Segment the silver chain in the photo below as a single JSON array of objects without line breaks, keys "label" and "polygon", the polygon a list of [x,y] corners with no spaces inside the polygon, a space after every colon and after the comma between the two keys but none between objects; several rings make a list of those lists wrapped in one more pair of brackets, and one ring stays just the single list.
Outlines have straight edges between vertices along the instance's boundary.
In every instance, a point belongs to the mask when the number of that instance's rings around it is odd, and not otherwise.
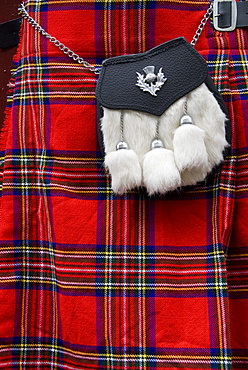
[{"label": "silver chain", "polygon": [[125,112],[121,111],[120,122],[120,141],[123,142],[124,142],[124,113]]},{"label": "silver chain", "polygon": [[[59,48],[62,52],[75,61],[82,65],[86,68],[98,75],[100,72],[101,68],[98,68],[84,60],[84,59],[70,49],[57,39],[49,34],[46,30],[39,25],[29,14],[26,10],[23,1],[19,7],[19,11],[22,17],[26,19],[36,30],[44,36],[52,43]],[[194,46],[200,37],[204,28],[212,13],[213,9],[213,4],[211,3],[208,8],[202,19],[192,40],[190,45]]]},{"label": "silver chain", "polygon": [[49,34],[46,30],[39,25],[28,13],[25,8],[25,7],[24,3],[20,3],[19,11],[23,18],[24,18],[40,33],[44,36],[52,43],[56,46],[65,54],[72,59],[80,64],[81,64],[86,68],[98,75],[99,73],[100,75],[100,68],[98,68],[84,60],[84,59],[70,49],[57,39]]},{"label": "silver chain", "polygon": [[211,15],[213,11],[213,3],[211,2],[199,25],[193,38],[191,42],[191,45],[194,46],[199,39],[207,22],[211,16]]}]

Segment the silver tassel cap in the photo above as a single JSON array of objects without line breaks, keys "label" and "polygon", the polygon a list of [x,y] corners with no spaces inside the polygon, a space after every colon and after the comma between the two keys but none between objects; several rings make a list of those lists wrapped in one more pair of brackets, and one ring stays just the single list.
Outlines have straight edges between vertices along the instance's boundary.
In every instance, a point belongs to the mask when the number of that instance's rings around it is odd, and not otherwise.
[{"label": "silver tassel cap", "polygon": [[151,150],[159,148],[164,148],[164,145],[162,140],[158,139],[154,139],[151,143]]},{"label": "silver tassel cap", "polygon": [[118,142],[116,146],[116,150],[126,149],[130,149],[129,148],[128,144],[124,141],[119,141],[121,142]]},{"label": "silver tassel cap", "polygon": [[187,124],[193,124],[193,122],[191,116],[187,114],[186,114],[184,115],[183,115],[180,121],[180,125]]}]

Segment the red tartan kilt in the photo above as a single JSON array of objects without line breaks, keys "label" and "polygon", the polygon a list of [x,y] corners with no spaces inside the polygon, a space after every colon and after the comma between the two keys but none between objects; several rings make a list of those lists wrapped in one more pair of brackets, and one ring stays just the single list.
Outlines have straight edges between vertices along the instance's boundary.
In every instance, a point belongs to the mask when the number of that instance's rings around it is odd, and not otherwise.
[{"label": "red tartan kilt", "polygon": [[[117,197],[111,190],[109,175],[105,173],[97,135],[95,88],[98,76],[71,59],[24,20],[21,41],[15,60],[15,73],[1,142],[2,176],[0,243],[1,263],[0,278],[0,369],[101,370],[108,369],[143,370],[248,369],[247,267],[248,205],[247,180],[247,119],[248,115],[247,92],[247,29],[237,29],[231,33],[214,31],[209,21],[195,47],[208,63],[209,73],[228,106],[232,128],[232,143],[230,153],[218,170],[203,183],[160,197],[148,197],[145,191],[134,191]],[[115,1],[111,2],[34,0],[27,2],[27,11],[53,36],[87,61],[100,67],[103,59],[118,55],[142,52],[173,38],[183,36],[190,42],[209,5],[204,1]]]}]

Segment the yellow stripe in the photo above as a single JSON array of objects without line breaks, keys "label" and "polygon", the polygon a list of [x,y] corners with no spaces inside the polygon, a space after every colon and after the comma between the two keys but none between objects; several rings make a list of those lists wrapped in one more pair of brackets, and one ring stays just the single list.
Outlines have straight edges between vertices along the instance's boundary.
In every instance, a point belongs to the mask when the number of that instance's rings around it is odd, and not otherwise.
[{"label": "yellow stripe", "polygon": [[[104,299],[104,309],[103,307],[104,313],[103,311],[104,319],[104,333],[106,344],[106,349],[108,352],[108,356],[109,354],[109,348],[110,348],[108,328],[109,327],[108,312],[109,309],[108,304],[108,291],[106,287],[105,286]],[[110,200],[108,196],[107,198],[106,204],[105,208],[106,214],[106,228],[105,226],[106,233],[106,237],[105,242],[106,248],[108,248],[110,244],[110,237],[111,239],[110,233],[111,229],[110,228],[110,223],[111,207],[110,209],[111,202],[111,198]],[[111,259],[106,259],[105,262],[105,266],[107,267],[104,276],[105,282],[109,281],[108,280],[108,275],[107,270],[111,261]],[[108,362],[106,367],[110,368],[110,363]],[[107,254],[111,255],[111,253],[107,251]]]},{"label": "yellow stripe", "polygon": [[240,89],[242,90],[230,91],[222,91],[220,88],[221,92],[221,95],[233,95],[237,94],[240,95],[242,91],[242,94],[248,94],[248,89],[246,90],[244,90]]},{"label": "yellow stripe", "polygon": [[78,157],[80,158],[74,157],[64,157],[50,156],[38,154],[36,156],[36,154],[34,155],[7,155],[1,158],[6,159],[13,159],[18,158],[22,159],[29,158],[37,159],[38,158],[43,159],[50,160],[54,159],[64,161],[64,160],[71,161],[89,161],[93,162],[102,161],[104,160],[101,158],[83,157]]},{"label": "yellow stripe", "polygon": [[[141,297],[141,301],[142,329],[142,340],[141,344],[144,349],[147,344],[146,338],[147,334],[146,321],[147,323],[146,302],[147,300],[145,296]],[[146,211],[147,203],[142,199],[140,200],[141,204],[141,217],[142,230],[141,228],[142,234],[142,246],[146,246],[146,229],[147,231],[146,222]],[[144,287],[146,280],[146,275],[145,271],[146,267],[146,259],[145,248],[142,248],[141,259],[142,264],[141,267],[142,271],[141,276],[141,280]],[[142,287],[138,287],[138,291],[139,290],[145,291],[146,290]],[[144,370],[148,369],[147,368],[146,364],[144,364]],[[144,355],[144,350],[143,348],[143,353]],[[153,286],[152,289],[154,289]]]},{"label": "yellow stripe", "polygon": [[248,254],[236,254],[238,255],[233,254],[229,255],[231,254],[228,254],[228,257],[233,257],[231,258],[236,257],[248,257]]},{"label": "yellow stripe", "polygon": [[[48,277],[48,281],[40,279],[27,279],[21,278],[23,279],[11,279],[1,280],[0,285],[4,283],[17,283],[15,282],[30,283],[49,284],[65,289],[75,289],[100,290],[104,290],[104,289],[109,291],[118,290],[123,287],[122,285],[109,287],[108,285],[96,286],[92,286],[80,285],[80,286],[68,283],[63,284],[58,282],[51,281]],[[151,287],[137,285],[137,287],[133,286],[129,286],[125,285],[125,289],[132,291],[138,290],[147,291],[151,289],[157,291],[200,291],[205,290],[209,287],[206,286],[202,287],[165,287],[149,286]],[[219,286],[211,286],[211,289],[219,290],[220,288]],[[248,289],[240,289],[239,291],[247,291]],[[141,297],[145,300],[146,297]],[[233,291],[238,291],[238,290],[231,290]],[[222,290],[225,286],[221,288]],[[107,341],[108,336],[106,336]],[[145,335],[145,333],[142,334]],[[104,297],[107,298],[109,297]]]},{"label": "yellow stripe", "polygon": [[[224,258],[224,254],[221,250],[220,252],[212,251],[214,252],[200,253],[177,253],[159,252],[151,253],[143,252],[143,254],[147,257],[156,255],[156,257],[160,256],[161,257],[166,256],[173,257],[184,257],[182,256],[191,257],[202,257],[204,258],[212,256],[220,255]],[[83,250],[78,251],[74,251],[68,250],[70,251],[57,250],[56,248],[55,254],[70,254],[68,255],[76,254],[87,255],[92,254],[93,257],[97,255],[101,255],[106,256],[111,255],[118,256],[124,256],[124,252],[108,252],[104,251],[100,252],[82,251]],[[32,246],[32,251],[45,251],[50,252],[50,248],[39,246],[35,247],[35,246],[36,245]],[[125,253],[125,255],[130,256],[135,256],[139,257],[141,253],[137,252],[127,252],[129,253]],[[17,252],[18,248],[20,250],[27,250],[27,246],[23,245],[18,247],[13,248],[13,251]],[[1,247],[0,250],[3,251],[11,251],[10,247]],[[242,256],[248,256],[248,255],[243,254],[245,255],[239,255]]]},{"label": "yellow stripe", "polygon": [[[50,190],[59,190],[70,193],[83,194],[108,194],[113,191],[106,189],[100,189],[96,187],[92,190],[81,190],[65,188],[65,187],[54,186],[51,184],[47,187],[39,185],[26,185],[14,186],[4,185],[3,183],[2,187],[3,191],[5,189],[16,189],[21,190],[36,189],[41,190],[41,189],[45,190],[49,189]],[[238,189],[232,189],[221,187],[220,188],[220,189],[233,192],[236,193],[244,192],[248,191],[248,188]],[[204,191],[190,191],[186,193],[203,193],[208,191],[206,190],[202,190]],[[127,193],[131,194],[135,193],[134,191],[130,191]]]},{"label": "yellow stripe", "polygon": [[35,98],[44,99],[49,97],[50,99],[55,98],[66,98],[73,99],[71,98],[80,99],[84,98],[87,99],[94,98],[95,96],[94,92],[93,91],[91,95],[83,94],[78,94],[76,95],[72,93],[68,95],[63,94],[59,95],[60,94],[53,95],[52,93],[42,94],[36,93],[38,94],[29,94],[31,95],[25,94],[26,95],[22,94],[21,96],[15,96],[15,100],[21,101],[25,101],[27,99]]},{"label": "yellow stripe", "polygon": [[[162,359],[170,359],[193,360],[205,360],[209,361],[218,360],[224,360],[231,361],[232,358],[239,359],[248,359],[247,357],[235,357],[225,356],[227,357],[219,356],[205,356],[194,354],[196,355],[159,355],[135,354],[126,353],[124,354],[108,354],[102,353],[76,351],[71,349],[56,345],[43,344],[43,343],[38,344],[34,343],[35,344],[15,344],[14,347],[16,348],[30,348],[31,350],[34,348],[40,349],[41,348],[54,349],[59,350],[73,354],[77,355],[95,357],[95,358],[102,357],[122,358],[139,359],[137,358],[151,359],[155,358]],[[12,345],[0,345],[0,349],[12,349],[13,347]]]},{"label": "yellow stripe", "polygon": [[190,194],[199,193],[205,193],[209,191],[215,191],[220,189],[226,191],[230,192],[237,193],[241,192],[246,191],[248,190],[248,187],[247,187],[236,189],[231,188],[222,186],[218,187],[219,186],[212,188],[208,189],[204,189],[200,190],[201,189],[187,191],[184,193],[192,193]]}]

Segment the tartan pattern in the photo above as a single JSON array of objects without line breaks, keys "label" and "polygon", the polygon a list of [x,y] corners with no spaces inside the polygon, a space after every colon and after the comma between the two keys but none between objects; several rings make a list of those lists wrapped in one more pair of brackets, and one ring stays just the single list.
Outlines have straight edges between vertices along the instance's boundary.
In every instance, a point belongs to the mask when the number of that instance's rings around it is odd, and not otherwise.
[{"label": "tartan pattern", "polygon": [[[196,47],[207,61],[210,73],[229,109],[233,133],[230,153],[219,170],[209,177],[205,183],[195,187],[188,187],[160,198],[149,198],[144,191],[127,193],[119,198],[111,192],[109,176],[105,173],[97,138],[95,97],[96,76],[67,58],[28,24],[24,22],[22,39],[17,56],[13,88],[1,144],[2,175],[0,259],[0,368],[29,370],[34,369],[96,369],[154,370],[159,369],[243,369],[247,367],[247,319],[244,314],[247,308],[247,222],[243,215],[247,208],[247,138],[245,123],[247,115],[247,31],[241,29],[228,34],[215,32],[208,24]],[[207,7],[206,1],[189,2],[157,1],[35,1],[27,1],[28,12],[50,33],[91,62],[99,65],[105,57],[126,53],[141,52],[171,38],[183,35],[190,41]]]}]

